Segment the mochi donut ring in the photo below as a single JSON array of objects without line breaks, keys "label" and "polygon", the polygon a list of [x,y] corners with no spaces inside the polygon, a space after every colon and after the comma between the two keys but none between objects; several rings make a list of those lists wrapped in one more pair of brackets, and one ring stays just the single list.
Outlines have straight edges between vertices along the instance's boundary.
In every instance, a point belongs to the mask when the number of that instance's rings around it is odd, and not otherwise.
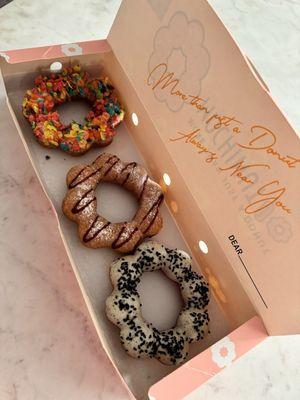
[{"label": "mochi donut ring", "polygon": [[[47,147],[58,148],[67,153],[74,155],[80,155],[86,152],[93,146],[105,146],[110,144],[116,132],[115,127],[124,119],[124,112],[121,107],[119,102],[113,94],[113,87],[110,83],[107,77],[102,79],[90,78],[87,72],[83,71],[79,65],[74,65],[76,66],[64,68],[61,73],[39,76],[35,79],[35,87],[27,91],[23,100],[22,109],[24,117],[30,122],[34,135],[40,144]],[[91,105],[91,109],[85,119],[84,125],[74,121],[67,125],[63,124],[60,119],[59,114],[55,109],[56,106],[77,99],[82,99],[86,101]]]},{"label": "mochi donut ring", "polygon": [[[127,253],[132,251],[144,238],[154,236],[162,227],[162,218],[159,212],[159,208],[164,198],[161,187],[149,177],[146,170],[135,162],[124,163],[115,155],[103,152],[91,165],[77,165],[70,170],[67,175],[67,181],[68,191],[63,201],[62,209],[64,214],[70,219],[77,222],[79,238],[85,246],[93,248],[110,247],[120,253]],[[139,203],[139,207],[132,221],[115,223],[110,222],[97,213],[97,200],[95,194],[96,186],[103,181],[116,183],[133,192]]]},{"label": "mochi donut ring", "polygon": [[[123,257],[114,261],[110,268],[110,277],[114,290],[106,301],[106,313],[109,320],[120,328],[120,338],[125,351],[131,356],[137,358],[156,358],[163,363],[169,365],[180,364],[187,357],[190,343],[202,340],[208,329],[209,318],[207,307],[209,300],[209,290],[204,278],[191,269],[191,257],[183,251],[175,249],[167,249],[162,245],[153,241],[147,241],[138,246],[134,254]],[[150,323],[144,320],[142,313],[142,306],[137,288],[143,273],[162,269],[166,276],[177,283],[180,288],[184,304],[174,328],[163,331],[159,331]]]}]

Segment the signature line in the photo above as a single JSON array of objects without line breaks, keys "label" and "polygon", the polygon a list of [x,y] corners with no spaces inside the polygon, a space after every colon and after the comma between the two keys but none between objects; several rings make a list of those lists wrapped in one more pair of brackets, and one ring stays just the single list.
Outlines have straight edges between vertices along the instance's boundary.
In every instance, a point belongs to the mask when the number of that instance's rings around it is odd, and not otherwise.
[{"label": "signature line", "polygon": [[263,297],[254,281],[245,264],[240,255],[238,255],[239,259],[248,275],[252,282],[262,301],[267,309],[268,309],[268,307]]}]

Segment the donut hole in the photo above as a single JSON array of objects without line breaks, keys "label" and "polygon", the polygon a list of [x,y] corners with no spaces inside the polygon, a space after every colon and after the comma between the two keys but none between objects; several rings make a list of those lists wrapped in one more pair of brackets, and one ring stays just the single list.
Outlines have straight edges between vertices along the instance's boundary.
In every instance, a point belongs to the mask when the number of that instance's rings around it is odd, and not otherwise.
[{"label": "donut hole", "polygon": [[70,124],[72,121],[76,121],[76,123],[83,124],[87,123],[85,119],[90,110],[90,105],[86,101],[79,99],[75,99],[70,102],[66,102],[58,106],[57,105],[56,111],[58,111],[60,118],[61,122],[66,125]]},{"label": "donut hole", "polygon": [[[142,275],[140,284],[138,285],[138,289],[142,305],[142,313],[143,317],[146,321],[150,322],[160,331],[172,328],[176,325],[177,318],[183,306],[183,302],[180,291],[179,286],[174,282],[168,278],[166,276],[162,271],[154,271],[152,272],[147,272]],[[153,288],[155,288],[155,296],[154,293]]]},{"label": "donut hole", "polygon": [[123,187],[113,183],[101,182],[97,187],[95,191],[97,199],[97,212],[102,216],[112,223],[116,223],[124,221],[128,221],[132,220],[138,208],[138,203],[134,195]]}]

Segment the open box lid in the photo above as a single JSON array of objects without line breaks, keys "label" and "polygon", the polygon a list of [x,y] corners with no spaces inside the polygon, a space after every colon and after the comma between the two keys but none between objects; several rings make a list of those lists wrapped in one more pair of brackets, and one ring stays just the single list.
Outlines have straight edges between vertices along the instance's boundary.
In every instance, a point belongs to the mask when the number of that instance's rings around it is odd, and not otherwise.
[{"label": "open box lid", "polygon": [[[300,270],[298,266],[300,258],[300,179],[300,142],[297,135],[270,96],[267,89],[210,6],[205,0],[163,0],[133,1],[124,0],[108,37],[109,43],[157,130],[159,136],[197,205],[196,213],[201,211],[235,272],[271,334],[300,333]],[[194,238],[196,247],[200,239],[205,240],[198,225],[199,237]],[[139,115],[141,122],[144,115]]]}]

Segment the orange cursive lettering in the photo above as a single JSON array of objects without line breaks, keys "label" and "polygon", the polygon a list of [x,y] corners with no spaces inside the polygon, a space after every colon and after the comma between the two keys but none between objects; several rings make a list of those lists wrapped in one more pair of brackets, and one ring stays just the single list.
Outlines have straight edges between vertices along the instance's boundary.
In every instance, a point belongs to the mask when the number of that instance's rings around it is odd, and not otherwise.
[{"label": "orange cursive lettering", "polygon": [[219,167],[219,170],[224,171],[232,171],[230,175],[231,176],[235,176],[247,184],[254,184],[254,181],[247,177],[248,176],[244,174],[240,171],[243,171],[249,168],[255,168],[260,167],[270,169],[270,166],[266,164],[250,164],[244,165],[244,161],[241,161],[228,167]]},{"label": "orange cursive lettering", "polygon": [[178,136],[174,138],[169,138],[170,141],[173,142],[181,140],[188,144],[192,144],[193,146],[197,148],[197,152],[200,154],[204,154],[202,153],[208,154],[208,157],[204,160],[208,163],[210,163],[218,158],[216,153],[213,152],[203,145],[200,140],[196,139],[197,135],[200,131],[200,129],[197,129],[189,133],[187,133],[177,132]]},{"label": "orange cursive lettering", "polygon": [[253,150],[263,150],[267,153],[277,158],[281,162],[288,166],[288,168],[295,168],[296,164],[300,162],[300,158],[293,157],[288,155],[284,156],[280,154],[277,150],[275,150],[273,146],[276,144],[277,140],[276,135],[272,131],[265,127],[259,125],[255,125],[251,127],[251,133],[259,133],[254,139],[250,140],[247,145],[240,144],[236,144],[241,148]]},{"label": "orange cursive lettering", "polygon": [[[257,190],[257,194],[259,195],[260,199],[257,200],[248,205],[245,209],[246,214],[252,214],[262,210],[272,205],[280,208],[284,211],[290,214],[291,210],[280,200],[286,191],[286,187],[276,188],[281,183],[277,180],[273,181],[268,183],[264,185]],[[272,186],[274,188],[275,185],[275,190],[272,190]]]}]

